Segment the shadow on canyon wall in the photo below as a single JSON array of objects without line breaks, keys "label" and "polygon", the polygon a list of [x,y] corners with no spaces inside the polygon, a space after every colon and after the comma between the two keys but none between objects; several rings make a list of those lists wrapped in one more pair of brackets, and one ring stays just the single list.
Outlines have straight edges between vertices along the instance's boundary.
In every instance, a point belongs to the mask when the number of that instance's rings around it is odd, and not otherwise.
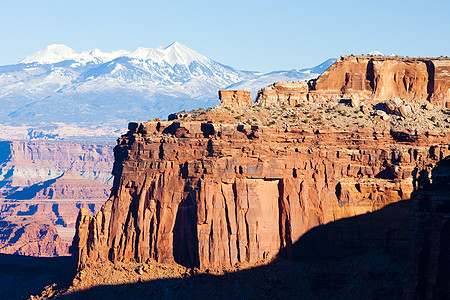
[{"label": "shadow on canyon wall", "polygon": [[[211,274],[201,274],[175,279],[161,279],[139,283],[110,286],[100,286],[61,297],[65,299],[144,299],[176,299],[180,298],[191,299],[289,299],[293,298],[316,299],[397,299],[401,296],[406,269],[411,229],[411,201],[404,201],[387,206],[378,211],[351,218],[343,219],[312,229],[293,245],[291,259],[285,258],[285,252],[281,251],[279,257],[267,265],[220,275]],[[73,277],[70,257],[49,258],[27,257],[11,255],[0,255],[0,286],[8,288],[2,288],[1,299],[25,299],[32,295],[40,294],[44,287],[57,282],[59,289],[67,286]],[[409,225],[403,222],[409,218]]]},{"label": "shadow on canyon wall", "polygon": [[397,299],[401,297],[413,228],[412,221],[411,201],[408,200],[389,205],[375,212],[340,220],[314,228],[301,237],[292,247],[292,259],[285,258],[285,251],[281,251],[279,257],[267,265],[221,275],[209,274],[201,274],[175,279],[160,279],[151,281],[112,286],[101,286],[62,297],[66,299],[80,299],[101,298],[108,294],[108,299],[153,299],[293,299]]},{"label": "shadow on canyon wall", "polygon": [[[449,212],[450,188],[450,158],[445,158],[429,173],[423,172],[415,183],[418,188],[410,199],[388,205],[377,211],[339,220],[311,229],[289,248],[281,250],[278,258],[266,265],[218,275],[212,272],[172,279],[161,279],[131,284],[99,286],[67,295],[62,299],[144,299],[330,299],[399,299],[405,296],[404,286],[412,292],[404,299],[440,299],[446,296],[449,286],[449,272],[441,270],[449,265],[448,241],[428,240],[429,236],[447,239],[449,230],[448,222],[441,216]],[[47,285],[56,281],[61,288],[70,281],[70,258],[26,258],[0,255],[1,286],[8,286],[5,299],[15,299],[20,296],[38,293]],[[440,291],[436,298],[428,295],[426,284],[432,285],[430,272],[425,270],[435,256],[438,263],[436,283]],[[440,249],[434,256],[424,254],[431,246],[424,242],[428,241]]]},{"label": "shadow on canyon wall", "polygon": [[62,177],[62,175],[59,177],[41,182],[37,183],[25,188],[21,191],[17,191],[7,196],[6,199],[23,200],[29,200],[35,198],[37,194],[46,188],[48,188],[51,184],[55,183],[58,179]]}]

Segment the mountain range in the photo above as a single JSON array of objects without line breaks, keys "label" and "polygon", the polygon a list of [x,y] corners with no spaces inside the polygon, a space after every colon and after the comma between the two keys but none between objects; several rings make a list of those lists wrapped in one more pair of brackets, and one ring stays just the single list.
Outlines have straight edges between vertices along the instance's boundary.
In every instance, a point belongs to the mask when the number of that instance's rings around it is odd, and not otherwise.
[{"label": "mountain range", "polygon": [[166,118],[168,114],[178,111],[209,107],[219,104],[217,93],[219,89],[241,89],[251,91],[254,98],[259,89],[276,81],[306,80],[317,77],[336,60],[331,58],[315,68],[265,73],[238,70],[210,59],[179,43],[175,42],[167,47],[151,48],[140,47],[133,51],[122,50],[106,52],[96,49],[79,53],[64,45],[49,45],[44,49],[28,56],[15,65],[0,66],[0,138],[18,138],[23,139],[46,138],[64,139],[77,138],[108,138],[115,137],[124,131],[129,121],[142,121],[155,118]]}]

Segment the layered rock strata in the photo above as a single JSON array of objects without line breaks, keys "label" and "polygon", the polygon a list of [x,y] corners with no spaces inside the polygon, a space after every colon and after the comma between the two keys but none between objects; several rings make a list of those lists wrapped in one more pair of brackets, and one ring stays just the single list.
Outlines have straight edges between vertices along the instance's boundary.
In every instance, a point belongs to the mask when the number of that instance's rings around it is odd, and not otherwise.
[{"label": "layered rock strata", "polygon": [[[115,149],[114,184],[111,196],[97,215],[90,217],[88,211],[82,209],[77,220],[77,230],[72,249],[78,268],[100,261],[144,261],[154,259],[159,262],[174,262],[202,269],[228,267],[240,262],[253,263],[274,258],[277,254],[291,256],[292,245],[311,228],[337,220],[376,211],[390,204],[399,205],[408,215],[409,207],[402,201],[410,198],[418,168],[429,162],[435,162],[450,154],[448,133],[428,133],[365,130],[339,131],[288,129],[284,130],[265,127],[236,125],[218,125],[210,123],[150,122],[130,124],[128,133],[120,138]],[[387,240],[397,253],[409,252],[412,229],[409,220],[401,219],[393,228],[375,228],[367,244],[376,249],[384,248]],[[341,237],[361,238],[357,228],[348,227]]]},{"label": "layered rock strata", "polygon": [[258,94],[257,103],[265,104],[275,102],[281,105],[295,106],[297,102],[290,100],[291,97],[305,99],[309,101],[318,102],[332,101],[337,102],[350,99],[373,101],[380,101],[395,98],[406,100],[429,100],[432,104],[445,108],[450,108],[450,58],[425,58],[362,56],[352,56],[343,56],[315,80],[287,84],[283,83],[273,85],[263,89]]},{"label": "layered rock strata", "polygon": [[0,221],[0,252],[6,254],[11,254],[33,256],[50,257],[66,255],[68,254],[68,245],[62,241],[56,229],[52,224],[36,221],[25,221],[20,224],[16,224],[6,221]]},{"label": "layered rock strata", "polygon": [[[51,256],[55,253],[68,255],[66,244],[65,251],[59,250],[55,252],[50,246],[42,247],[41,252],[21,246],[25,243],[26,236],[32,238],[31,229],[37,230],[35,235],[39,235],[41,228],[49,228],[56,229],[63,243],[71,243],[75,230],[76,217],[80,208],[87,208],[92,213],[97,212],[109,195],[112,183],[111,172],[113,161],[112,146],[106,144],[85,144],[73,142],[41,141],[0,141],[0,220],[5,221],[4,226],[10,228],[3,231],[12,234],[17,231],[27,233],[18,239],[4,235],[3,239],[7,244],[0,248],[0,253],[10,253],[8,249],[22,249],[20,255],[36,255]],[[59,240],[54,239],[54,249],[60,249]],[[30,253],[26,254],[25,249],[29,249]]]},{"label": "layered rock strata", "polygon": [[224,107],[233,107],[252,106],[253,103],[250,92],[246,91],[232,90],[219,90],[219,98],[221,102],[221,106]]},{"label": "layered rock strata", "polygon": [[5,198],[11,191],[15,191],[43,181],[54,179],[67,172],[77,175],[85,179],[93,180],[103,184],[109,184],[111,181],[111,167],[113,163],[112,146],[107,144],[85,144],[72,142],[28,141],[0,141],[0,182],[2,187],[1,192]]},{"label": "layered rock strata", "polygon": [[296,82],[277,82],[269,86],[264,88],[258,92],[257,101],[260,105],[268,106],[269,105],[284,105],[294,107],[298,105],[303,102],[307,101],[308,89],[308,83],[304,81],[298,81]]}]

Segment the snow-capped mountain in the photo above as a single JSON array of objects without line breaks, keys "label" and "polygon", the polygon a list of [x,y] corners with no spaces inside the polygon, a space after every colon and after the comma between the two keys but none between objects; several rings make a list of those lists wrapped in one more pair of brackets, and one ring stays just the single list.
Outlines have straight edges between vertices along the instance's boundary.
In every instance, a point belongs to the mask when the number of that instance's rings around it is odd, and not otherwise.
[{"label": "snow-capped mountain", "polygon": [[[40,51],[26,57],[16,65],[0,66],[0,122],[3,126],[0,132],[7,126],[19,126],[30,129],[34,136],[41,136],[38,131],[47,132],[54,128],[61,128],[62,124],[73,126],[95,128],[101,127],[123,129],[131,121],[141,121],[156,117],[165,118],[173,112],[217,105],[219,102],[217,94],[219,89],[229,88],[250,90],[254,96],[260,88],[281,80],[300,80],[316,77],[325,70],[318,67],[310,69],[274,72],[266,74],[238,70],[214,61],[177,42],[166,47],[152,48],[140,47],[133,51],[122,50],[107,52],[96,49],[79,53],[64,45],[51,45]],[[117,136],[117,132],[111,132],[112,136]]]},{"label": "snow-capped mountain", "polygon": [[336,61],[335,57],[327,60],[321,64],[313,68],[307,68],[299,70],[280,71],[276,71],[260,75],[254,78],[246,79],[231,85],[225,88],[231,90],[241,90],[250,91],[252,96],[253,100],[255,100],[258,91],[263,87],[269,86],[275,82],[280,81],[297,81],[308,80],[316,78],[332,65]]},{"label": "snow-capped mountain", "polygon": [[59,44],[54,44],[48,46],[44,49],[28,56],[23,59],[18,63],[27,64],[31,63],[46,64],[53,64],[64,61],[68,60],[72,60],[81,63],[100,63],[110,61],[118,57],[126,55],[131,52],[125,50],[121,50],[110,52],[104,52],[98,49],[95,49],[78,53],[69,47],[65,45]]},{"label": "snow-capped mountain", "polygon": [[371,52],[369,52],[368,55],[375,56],[383,56],[385,55],[381,52],[377,50]]}]

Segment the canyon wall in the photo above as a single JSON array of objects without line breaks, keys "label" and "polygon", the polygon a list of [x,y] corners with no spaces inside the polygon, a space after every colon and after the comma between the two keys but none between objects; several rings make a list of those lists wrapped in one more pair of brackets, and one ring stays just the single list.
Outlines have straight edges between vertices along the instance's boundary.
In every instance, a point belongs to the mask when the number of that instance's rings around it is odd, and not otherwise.
[{"label": "canyon wall", "polygon": [[417,184],[418,188],[413,197],[415,210],[415,231],[411,245],[411,253],[408,271],[403,292],[403,299],[449,299],[450,295],[450,224],[449,216],[450,210],[450,157],[446,157],[440,161],[435,165],[429,165],[421,170],[418,175]]},{"label": "canyon wall", "polygon": [[307,101],[308,89],[308,83],[304,81],[299,81],[295,82],[277,82],[270,86],[266,87],[259,91],[257,99],[257,103],[264,106],[273,105],[277,104],[282,105],[292,106],[293,107],[303,102]]},{"label": "canyon wall", "polygon": [[253,103],[250,92],[246,91],[232,90],[219,90],[219,97],[221,104],[222,107],[231,107],[248,106],[252,106]]},{"label": "canyon wall", "polygon": [[[108,144],[87,144],[72,142],[44,141],[0,141],[0,179],[3,187],[16,189],[59,177],[66,172],[70,172],[83,178],[97,181],[104,184],[108,184],[111,180],[111,176],[110,172],[113,161],[112,150],[112,146]],[[3,190],[4,197],[7,191]]]},{"label": "canyon wall", "polygon": [[[106,144],[87,144],[72,142],[38,141],[0,141],[0,219],[2,223],[2,233],[0,237],[0,253],[42,256],[68,255],[68,249],[67,244],[72,241],[75,230],[76,217],[80,208],[86,208],[92,213],[96,213],[109,196],[112,183],[111,173],[113,162],[112,146]],[[43,243],[47,243],[45,247],[40,244],[35,247],[23,247],[28,243],[33,246],[39,240],[35,237],[44,232],[49,232],[42,239]],[[57,233],[57,237],[53,238],[53,231]]]},{"label": "canyon wall", "polygon": [[68,254],[68,245],[60,237],[54,225],[37,220],[24,220],[19,224],[8,221],[0,221],[0,253],[5,254],[10,254],[31,256],[48,257],[63,256]]},{"label": "canyon wall", "polygon": [[241,125],[223,125],[195,122],[150,122],[146,123],[130,123],[129,132],[120,138],[115,149],[114,182],[111,196],[96,216],[91,217],[85,208],[80,211],[72,250],[78,269],[99,261],[144,261],[154,259],[159,262],[174,262],[202,269],[228,267],[241,262],[253,263],[274,258],[278,254],[291,257],[293,244],[312,228],[342,219],[377,211],[388,205],[399,206],[398,223],[372,228],[370,237],[359,230],[357,225],[346,228],[335,238],[335,244],[346,245],[348,239],[366,239],[365,244],[374,249],[384,249],[388,240],[393,253],[408,255],[413,232],[411,206],[405,204],[413,192],[419,170],[426,165],[435,163],[450,154],[448,132],[376,131],[372,129],[362,129],[349,131],[286,129]]},{"label": "canyon wall", "polygon": [[315,102],[322,102],[331,101],[338,102],[342,99],[350,99],[372,101],[381,101],[396,98],[407,100],[429,100],[432,104],[445,108],[450,108],[450,58],[421,58],[366,56],[351,56],[343,56],[315,80],[308,82],[293,82],[289,86],[285,83],[276,84],[262,89],[258,94],[256,102],[265,105],[275,102],[266,99],[274,99],[274,95],[278,95],[276,103],[283,105],[296,106],[298,102],[289,100],[293,97]]}]

